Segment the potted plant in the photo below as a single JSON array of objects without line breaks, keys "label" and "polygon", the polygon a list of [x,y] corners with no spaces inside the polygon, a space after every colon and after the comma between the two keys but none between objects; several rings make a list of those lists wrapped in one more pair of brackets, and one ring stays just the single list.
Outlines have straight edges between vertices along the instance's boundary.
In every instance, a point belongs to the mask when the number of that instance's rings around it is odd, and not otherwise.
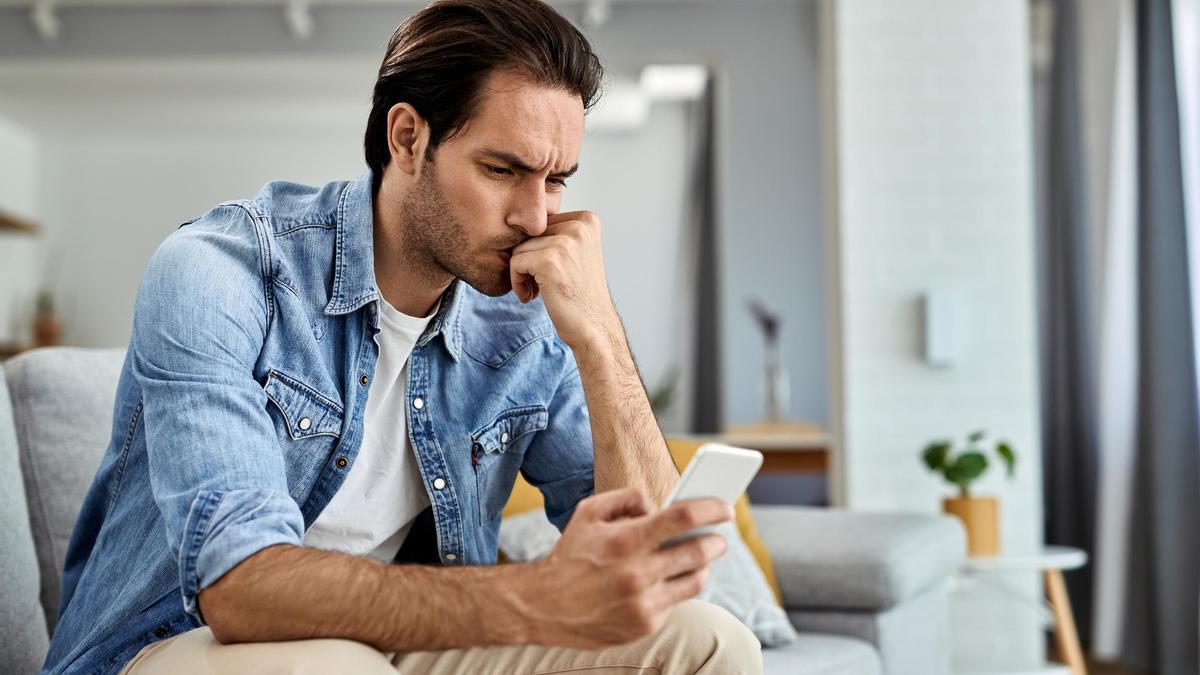
[{"label": "potted plant", "polygon": [[[999,549],[998,501],[993,497],[981,497],[972,495],[970,488],[972,483],[983,475],[989,466],[989,459],[983,448],[985,431],[977,431],[968,435],[965,446],[957,449],[953,441],[934,441],[927,445],[922,453],[923,462],[931,471],[942,474],[946,481],[959,487],[959,496],[943,498],[943,508],[946,513],[956,516],[963,522],[968,537],[968,555],[975,557],[997,556]],[[1007,474],[1010,478],[1014,475],[1016,459],[1012,448],[1006,441],[996,441],[993,451],[1005,465]]]}]

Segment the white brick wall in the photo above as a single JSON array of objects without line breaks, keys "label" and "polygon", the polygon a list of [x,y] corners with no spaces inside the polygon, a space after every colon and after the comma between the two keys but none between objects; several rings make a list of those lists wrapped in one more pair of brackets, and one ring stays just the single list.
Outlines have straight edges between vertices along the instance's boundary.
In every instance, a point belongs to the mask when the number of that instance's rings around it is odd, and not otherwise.
[{"label": "white brick wall", "polygon": [[[828,0],[824,6],[829,186],[832,330],[831,389],[839,454],[835,460],[835,499],[852,508],[937,512],[942,496],[953,492],[923,468],[917,454],[928,440],[982,428],[1011,440],[1019,454],[1018,478],[1008,482],[995,467],[977,490],[999,496],[1002,506],[1002,546],[1008,552],[1031,552],[1042,542],[1037,368],[1028,9],[1025,0]],[[974,667],[979,660],[1019,667],[1041,659],[1041,643],[1034,611],[1026,605],[1000,602],[986,592],[963,592],[955,609],[956,627],[957,665]],[[960,361],[950,369],[933,369],[923,362],[921,295],[931,287],[955,292],[959,298]],[[1033,597],[1040,591],[1032,575],[1012,580],[1021,592]]]}]

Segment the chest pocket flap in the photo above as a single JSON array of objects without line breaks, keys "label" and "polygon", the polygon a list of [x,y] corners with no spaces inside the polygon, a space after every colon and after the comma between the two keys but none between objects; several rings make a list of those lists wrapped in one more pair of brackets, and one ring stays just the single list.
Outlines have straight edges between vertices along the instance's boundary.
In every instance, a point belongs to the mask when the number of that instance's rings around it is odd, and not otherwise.
[{"label": "chest pocket flap", "polygon": [[538,405],[513,408],[500,413],[495,419],[472,434],[472,441],[486,453],[504,452],[508,446],[527,433],[543,430],[548,426],[548,413],[545,407]]},{"label": "chest pocket flap", "polygon": [[269,399],[278,408],[287,424],[289,436],[296,440],[318,435],[339,436],[343,420],[343,411],[342,407],[307,386],[292,378],[271,369],[264,389]]}]

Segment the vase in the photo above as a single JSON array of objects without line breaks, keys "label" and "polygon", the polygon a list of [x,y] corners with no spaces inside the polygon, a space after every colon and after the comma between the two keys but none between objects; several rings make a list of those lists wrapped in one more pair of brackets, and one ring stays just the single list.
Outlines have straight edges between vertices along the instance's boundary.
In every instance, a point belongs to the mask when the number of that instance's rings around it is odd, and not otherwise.
[{"label": "vase", "polygon": [[790,408],[790,379],[786,370],[782,368],[777,341],[772,340],[767,343],[765,376],[763,387],[763,418],[765,422],[773,424],[781,423],[787,419]]},{"label": "vase", "polygon": [[993,497],[959,497],[943,499],[943,509],[945,513],[955,516],[963,523],[967,535],[968,553],[969,557],[993,557],[999,554],[999,512],[997,499]]}]

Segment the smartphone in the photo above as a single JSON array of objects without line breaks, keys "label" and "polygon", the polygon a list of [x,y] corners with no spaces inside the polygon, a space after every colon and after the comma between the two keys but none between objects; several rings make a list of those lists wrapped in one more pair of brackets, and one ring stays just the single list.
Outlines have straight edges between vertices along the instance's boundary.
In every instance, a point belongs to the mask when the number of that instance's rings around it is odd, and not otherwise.
[{"label": "smartphone", "polygon": [[[700,447],[686,468],[677,484],[664,503],[664,508],[681,501],[704,498],[718,498],[731,505],[744,493],[753,478],[761,468],[763,457],[761,452],[714,443],[706,443]],[[712,532],[716,526],[704,526],[664,544],[669,546],[693,537]]]}]

